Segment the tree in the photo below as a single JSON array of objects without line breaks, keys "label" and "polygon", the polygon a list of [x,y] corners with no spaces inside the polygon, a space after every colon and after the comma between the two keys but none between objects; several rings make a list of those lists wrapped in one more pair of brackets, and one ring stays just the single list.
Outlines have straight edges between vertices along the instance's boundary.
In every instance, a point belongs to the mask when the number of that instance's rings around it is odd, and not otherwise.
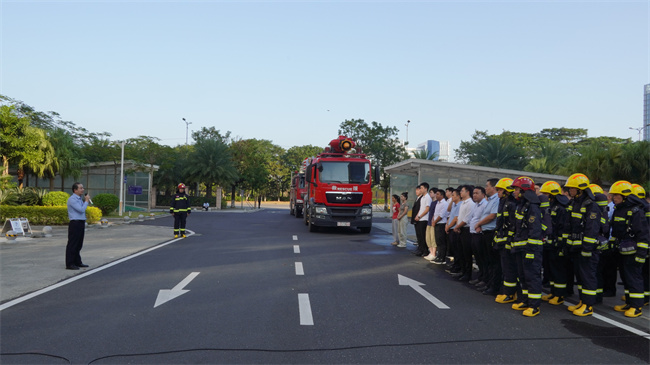
[{"label": "tree", "polygon": [[66,130],[57,127],[47,133],[53,145],[56,146],[55,151],[54,162],[48,172],[50,179],[50,190],[53,190],[54,182],[54,176],[58,173],[61,179],[61,188],[64,192],[64,182],[65,178],[71,176],[77,179],[81,176],[82,171],[82,167],[88,163],[87,159],[81,157],[81,148],[75,142],[72,135]]},{"label": "tree", "polygon": [[587,129],[579,128],[548,128],[542,130],[534,135],[538,139],[546,139],[566,144],[574,144],[586,138],[587,138]]},{"label": "tree", "polygon": [[487,135],[488,132],[476,131],[472,137],[473,141],[469,142],[462,141],[459,148],[455,150],[458,158],[468,164],[489,167],[519,170],[522,170],[527,164],[526,154],[523,148],[518,146],[515,138],[511,135]]},{"label": "tree", "polygon": [[412,152],[414,158],[416,159],[431,160],[435,160],[438,156],[438,151],[435,151],[429,152],[426,148],[421,150],[419,149],[417,150]]},{"label": "tree", "polygon": [[232,185],[233,196],[232,196],[234,205],[234,193],[236,185],[239,185],[255,194],[259,194],[263,192],[268,185],[270,172],[269,167],[273,155],[272,150],[273,143],[267,140],[247,139],[245,140],[241,139],[231,143],[231,150],[233,157],[240,179]]},{"label": "tree", "polygon": [[324,148],[311,145],[307,145],[303,146],[296,146],[292,147],[287,150],[282,158],[283,164],[291,171],[298,171],[302,165],[304,160],[309,157],[314,157],[320,153],[324,150]]},{"label": "tree", "polygon": [[43,129],[37,128],[31,125],[31,120],[26,116],[19,116],[16,112],[15,106],[2,105],[0,108],[0,122],[1,127],[0,140],[0,150],[2,155],[3,167],[2,175],[9,175],[9,165],[13,163],[17,166],[18,171],[17,175],[19,184],[19,188],[23,186],[23,180],[25,176],[25,170],[29,170],[42,177],[46,172],[54,157],[54,150]]},{"label": "tree", "polygon": [[204,183],[207,189],[207,197],[212,198],[212,191],[214,186],[226,186],[232,184],[238,177],[236,169],[228,146],[221,139],[213,137],[213,138],[205,137],[207,138],[201,138],[194,144],[194,148],[189,153],[188,164],[184,170],[185,176],[194,181]]},{"label": "tree", "polygon": [[533,158],[528,163],[524,169],[526,171],[550,174],[556,174],[565,163],[570,149],[565,144],[549,139],[542,139],[537,142],[537,148],[534,149]]}]

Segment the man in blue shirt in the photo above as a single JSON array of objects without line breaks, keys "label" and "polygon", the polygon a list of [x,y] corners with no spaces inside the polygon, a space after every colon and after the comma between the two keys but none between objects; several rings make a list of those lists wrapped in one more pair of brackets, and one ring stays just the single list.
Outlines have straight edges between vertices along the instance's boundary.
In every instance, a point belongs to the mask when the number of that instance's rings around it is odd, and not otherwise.
[{"label": "man in blue shirt", "polygon": [[66,269],[71,270],[78,270],[82,267],[89,267],[83,263],[80,254],[83,244],[85,229],[86,217],[85,212],[90,200],[89,194],[84,197],[85,188],[81,183],[75,182],[72,187],[73,193],[69,198],[67,202],[67,207],[69,219],[68,238],[66,249]]}]

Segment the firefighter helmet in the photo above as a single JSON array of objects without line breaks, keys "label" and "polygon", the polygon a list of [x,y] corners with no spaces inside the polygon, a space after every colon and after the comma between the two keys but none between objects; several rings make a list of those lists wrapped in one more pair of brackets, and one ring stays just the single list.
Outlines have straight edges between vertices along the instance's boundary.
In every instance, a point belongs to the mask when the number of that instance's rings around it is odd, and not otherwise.
[{"label": "firefighter helmet", "polygon": [[632,184],[632,194],[633,194],[642,199],[644,199],[646,198],[646,194],[645,190],[641,185],[637,184]]},{"label": "firefighter helmet", "polygon": [[588,178],[586,175],[579,173],[575,173],[577,174],[572,174],[567,180],[565,184],[565,187],[572,188],[577,188],[581,190],[588,188],[590,183]]},{"label": "firefighter helmet", "polygon": [[593,194],[604,194],[604,192],[602,188],[599,185],[595,184],[590,184],[589,187]]},{"label": "firefighter helmet", "polygon": [[535,186],[534,182],[530,177],[524,176],[520,176],[514,180],[511,186],[513,189],[517,187],[524,191],[528,190],[535,191]]},{"label": "firefighter helmet", "polygon": [[185,189],[186,185],[185,187],[185,184],[181,183],[178,185],[178,189]]},{"label": "firefighter helmet", "polygon": [[552,181],[547,181],[541,186],[540,191],[542,193],[547,193],[553,195],[557,195],[561,193],[561,187],[558,182]]},{"label": "firefighter helmet", "polygon": [[619,194],[625,196],[632,194],[633,188],[631,184],[629,182],[621,180],[614,183],[611,187],[609,191],[610,194]]},{"label": "firefighter helmet", "polygon": [[510,178],[503,178],[499,180],[496,185],[495,188],[500,188],[510,192],[514,191],[513,187],[512,189],[511,187],[513,180]]}]

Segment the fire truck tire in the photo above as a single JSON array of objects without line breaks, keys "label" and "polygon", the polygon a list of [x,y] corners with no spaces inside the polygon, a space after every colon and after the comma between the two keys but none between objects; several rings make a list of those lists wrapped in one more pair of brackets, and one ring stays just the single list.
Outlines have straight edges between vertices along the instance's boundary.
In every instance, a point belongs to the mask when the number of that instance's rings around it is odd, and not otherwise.
[{"label": "fire truck tire", "polygon": [[358,227],[361,233],[367,234],[371,232],[371,228],[373,227]]}]

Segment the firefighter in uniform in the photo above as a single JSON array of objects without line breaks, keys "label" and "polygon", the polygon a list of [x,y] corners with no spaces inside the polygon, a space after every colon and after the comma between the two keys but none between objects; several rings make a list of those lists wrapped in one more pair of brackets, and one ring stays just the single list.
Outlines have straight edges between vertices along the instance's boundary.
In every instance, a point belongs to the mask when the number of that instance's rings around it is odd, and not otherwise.
[{"label": "firefighter in uniform", "polygon": [[600,230],[598,236],[598,244],[597,249],[599,253],[599,259],[597,267],[597,288],[596,303],[602,303],[605,286],[609,288],[615,285],[616,279],[616,271],[610,269],[607,261],[611,255],[609,240],[610,231],[608,215],[609,213],[608,200],[602,188],[596,184],[590,184],[589,188],[594,195],[596,203],[601,211],[601,220]]},{"label": "firefighter in uniform", "polygon": [[597,277],[597,269],[599,254],[597,249],[598,243],[598,237],[601,227],[601,212],[589,187],[589,179],[583,174],[577,173],[570,176],[565,183],[565,187],[569,188],[569,193],[572,199],[568,207],[569,217],[566,234],[566,246],[576,271],[580,293],[580,301],[577,305],[569,306],[569,311],[578,316],[588,316],[593,314],[593,306],[596,302],[596,298],[598,286]]},{"label": "firefighter in uniform", "polygon": [[[645,190],[641,185],[637,184],[632,184],[632,193],[642,200],[644,207],[645,216],[648,222],[649,227],[650,225],[650,204],[646,199],[646,194]],[[642,271],[644,283],[644,306],[649,305],[650,299],[650,273],[649,266],[650,260],[646,259],[646,261],[643,266]]]},{"label": "firefighter in uniform", "polygon": [[566,295],[567,281],[567,258],[563,251],[564,245],[564,241],[561,234],[564,230],[564,226],[567,219],[567,207],[570,201],[566,196],[561,194],[561,187],[556,181],[547,181],[540,187],[540,193],[548,197],[550,204],[550,213],[552,229],[547,233],[544,245],[544,268],[548,267],[549,273],[548,273],[550,284],[550,294],[542,296],[542,300],[554,305],[559,305],[563,303]]},{"label": "firefighter in uniform", "polygon": [[542,256],[543,252],[542,229],[540,202],[535,192],[534,182],[530,177],[522,176],[513,181],[514,195],[518,202],[515,214],[515,231],[512,242],[512,251],[515,255],[522,295],[518,303],[513,303],[512,308],[516,310],[522,310],[524,316],[533,317],[539,314],[542,294]]},{"label": "firefighter in uniform", "polygon": [[494,242],[494,249],[499,251],[501,265],[503,276],[503,285],[502,289],[495,299],[496,303],[511,303],[516,300],[517,284],[517,273],[515,257],[511,252],[511,244],[514,233],[514,221],[515,217],[516,201],[512,195],[512,184],[513,180],[509,178],[501,178],[496,185],[497,192],[499,199],[499,206],[497,215]]},{"label": "firefighter in uniform", "polygon": [[625,316],[633,318],[642,315],[642,309],[644,302],[642,268],[646,261],[648,250],[648,241],[650,234],[642,200],[632,193],[632,185],[626,181],[617,181],[609,188],[615,207],[610,224],[612,228],[610,240],[619,251],[619,268],[625,289],[626,295],[626,304],[618,305],[613,308],[619,312],[624,312]]},{"label": "firefighter in uniform", "polygon": [[186,221],[187,217],[191,212],[189,196],[185,192],[185,186],[182,182],[178,186],[176,193],[172,199],[171,207],[170,208],[170,212],[174,217],[174,238],[178,238],[179,236],[185,238],[186,226]]}]

